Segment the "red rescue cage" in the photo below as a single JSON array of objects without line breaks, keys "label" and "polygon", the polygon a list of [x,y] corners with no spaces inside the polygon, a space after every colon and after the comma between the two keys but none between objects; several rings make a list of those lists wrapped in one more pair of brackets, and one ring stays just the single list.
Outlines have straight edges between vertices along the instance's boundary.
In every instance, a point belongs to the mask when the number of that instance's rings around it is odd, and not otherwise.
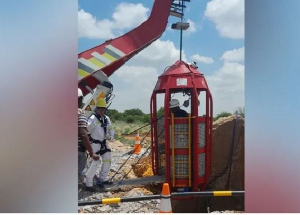
[{"label": "red rescue cage", "polygon": [[[213,106],[212,97],[203,74],[198,71],[196,65],[189,65],[182,61],[178,61],[170,67],[159,77],[156,85],[151,97],[150,108],[150,114],[152,126],[151,129],[152,155],[152,167],[155,175],[164,175],[166,178],[166,182],[170,184],[171,188],[178,190],[181,189],[193,191],[198,190],[203,190],[209,178],[211,169],[212,149],[212,140]],[[175,117],[170,111],[169,102],[175,93],[179,93],[188,96],[188,101],[185,107],[189,106],[189,112],[188,117]],[[164,96],[164,117],[159,119],[157,116],[157,97],[159,94]],[[203,106],[204,113],[201,117],[198,110],[201,105]],[[200,95],[204,96],[204,104],[200,104],[199,99]]]}]

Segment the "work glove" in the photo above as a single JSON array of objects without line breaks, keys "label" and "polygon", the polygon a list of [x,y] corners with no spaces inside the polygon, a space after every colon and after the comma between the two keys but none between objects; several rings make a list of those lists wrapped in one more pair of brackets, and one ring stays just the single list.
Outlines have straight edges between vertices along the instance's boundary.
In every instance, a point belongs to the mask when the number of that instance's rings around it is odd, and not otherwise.
[{"label": "work glove", "polygon": [[114,140],[114,130],[111,130],[109,131],[110,135],[110,140]]}]

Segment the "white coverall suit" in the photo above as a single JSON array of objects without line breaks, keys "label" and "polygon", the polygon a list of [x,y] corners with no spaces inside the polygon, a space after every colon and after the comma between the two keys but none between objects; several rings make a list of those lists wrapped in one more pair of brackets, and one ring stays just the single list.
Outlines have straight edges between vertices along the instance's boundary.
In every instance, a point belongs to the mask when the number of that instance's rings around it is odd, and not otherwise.
[{"label": "white coverall suit", "polygon": [[[89,118],[88,123],[88,132],[90,133],[91,137],[91,146],[93,150],[94,153],[99,154],[100,151],[101,152],[100,154],[101,158],[97,161],[93,161],[86,173],[86,186],[88,187],[92,187],[93,185],[93,180],[94,176],[99,168],[102,160],[102,167],[99,173],[99,178],[102,182],[108,180],[108,174],[110,169],[111,163],[111,152],[108,144],[107,143],[103,144],[102,142],[100,145],[99,141],[101,142],[106,141],[106,136],[111,126],[111,122],[109,117],[105,115],[102,117],[100,117],[102,124],[95,115],[93,115]],[[104,117],[106,117],[107,126],[106,129],[106,134],[103,125]]]}]

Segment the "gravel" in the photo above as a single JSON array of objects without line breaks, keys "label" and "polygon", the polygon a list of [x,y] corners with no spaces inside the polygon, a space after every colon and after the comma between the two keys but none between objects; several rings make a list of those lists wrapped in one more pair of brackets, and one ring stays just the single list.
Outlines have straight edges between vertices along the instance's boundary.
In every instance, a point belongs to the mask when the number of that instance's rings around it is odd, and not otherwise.
[{"label": "gravel", "polygon": [[[158,213],[160,200],[154,200],[150,200],[134,202],[129,202],[114,204],[92,205],[79,207],[78,210],[82,213]],[[131,169],[131,164],[134,164],[139,157],[145,152],[145,149],[142,149],[141,153],[137,155],[133,154],[131,157],[128,153],[132,148],[122,144],[118,141],[113,141],[115,142],[110,142],[112,150],[112,163],[110,171],[110,178],[114,175],[126,159],[128,159],[128,161],[122,168],[119,173],[115,175],[114,181],[121,180],[126,173]],[[116,191],[104,191],[95,185],[94,186],[98,191],[94,193],[85,191],[84,186],[79,186],[78,193],[78,201],[84,201],[99,200],[104,198],[127,197],[133,197],[149,195],[153,195],[152,192],[142,187],[134,187],[120,188]],[[132,170],[126,178],[136,178]]]}]

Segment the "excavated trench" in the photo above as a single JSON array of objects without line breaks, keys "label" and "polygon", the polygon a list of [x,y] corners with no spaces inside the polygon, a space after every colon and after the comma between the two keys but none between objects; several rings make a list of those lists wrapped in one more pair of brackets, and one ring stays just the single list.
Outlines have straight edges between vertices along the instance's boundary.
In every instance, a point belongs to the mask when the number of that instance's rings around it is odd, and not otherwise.
[{"label": "excavated trench", "polygon": [[[206,190],[227,190],[244,191],[244,118],[239,118],[235,119],[235,116],[220,118],[220,119],[214,122],[213,131],[213,152],[212,173]],[[181,199],[172,198],[171,204],[173,212],[178,213],[197,213],[218,212],[222,211],[229,212],[244,212],[244,197],[235,196],[233,197],[197,197]],[[136,162],[141,155],[134,155],[129,158],[130,154],[124,155],[128,151],[132,150],[132,147],[125,145],[118,141],[114,141],[110,143],[113,150],[113,158],[110,176],[114,175],[124,161],[128,159],[128,161],[121,170],[120,173],[116,174],[114,180],[120,180],[126,175],[126,179],[130,179],[151,176],[153,175],[151,163],[151,154],[149,153],[136,164]],[[104,198],[125,197],[131,197],[160,194],[161,188],[161,184],[152,184],[141,186],[129,186],[120,188],[106,192],[100,191],[96,193],[89,193],[84,191],[84,189],[79,189],[79,200],[90,201]],[[107,205],[85,206],[79,208],[80,212],[117,213],[158,213],[160,200],[148,200],[144,201]],[[141,154],[145,151],[144,147]]]}]

